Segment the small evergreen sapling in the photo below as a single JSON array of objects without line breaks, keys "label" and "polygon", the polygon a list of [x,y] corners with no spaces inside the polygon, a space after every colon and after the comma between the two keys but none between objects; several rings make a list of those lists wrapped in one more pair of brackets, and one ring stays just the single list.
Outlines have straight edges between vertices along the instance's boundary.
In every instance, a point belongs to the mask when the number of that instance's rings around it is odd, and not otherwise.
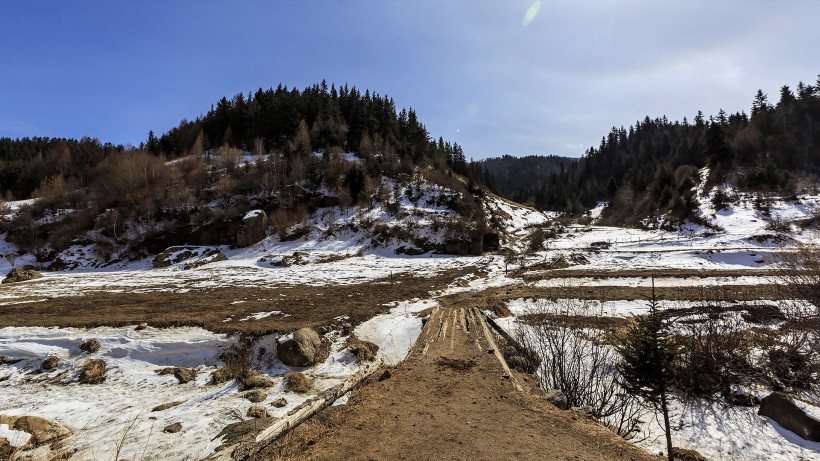
[{"label": "small evergreen sapling", "polygon": [[668,321],[662,318],[658,311],[657,301],[654,292],[654,278],[649,315],[636,318],[636,323],[631,327],[617,349],[622,358],[617,367],[621,383],[624,389],[631,394],[641,396],[655,411],[660,410],[663,417],[667,443],[668,459],[672,461],[673,457],[669,416],[669,399],[668,390],[674,374],[673,365],[678,352],[670,338]]}]

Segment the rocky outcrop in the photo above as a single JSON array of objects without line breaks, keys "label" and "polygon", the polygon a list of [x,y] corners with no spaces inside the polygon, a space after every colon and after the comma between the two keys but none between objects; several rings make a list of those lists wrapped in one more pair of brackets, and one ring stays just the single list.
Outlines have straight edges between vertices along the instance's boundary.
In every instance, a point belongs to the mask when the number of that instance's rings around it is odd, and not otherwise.
[{"label": "rocky outcrop", "polygon": [[21,282],[35,279],[44,277],[43,275],[35,270],[32,266],[22,266],[18,267],[15,267],[11,269],[6,276],[2,281],[3,284]]},{"label": "rocky outcrop", "polygon": [[10,429],[27,432],[32,435],[30,441],[35,447],[45,444],[53,442],[71,435],[71,431],[56,421],[36,416],[12,416],[0,415],[0,424],[7,424]]},{"label": "rocky outcrop", "polygon": [[778,392],[774,392],[762,400],[758,414],[769,417],[770,418],[785,428],[793,432],[806,440],[820,442],[820,421],[809,416],[804,410],[797,406],[791,398],[784,394]]},{"label": "rocky outcrop", "polygon": [[268,222],[268,218],[264,211],[260,210],[252,210],[243,217],[236,239],[236,247],[247,247],[259,242],[265,238],[267,232]]},{"label": "rocky outcrop", "polygon": [[227,260],[228,258],[217,249],[192,246],[174,246],[168,248],[154,258],[152,264],[154,268],[162,268],[188,261],[182,268],[188,270],[207,264],[214,262]]},{"label": "rocky outcrop", "polygon": [[285,365],[300,367],[310,366],[316,363],[317,358],[321,343],[321,339],[316,331],[310,328],[303,328],[294,333],[293,338],[277,344],[277,356]]}]

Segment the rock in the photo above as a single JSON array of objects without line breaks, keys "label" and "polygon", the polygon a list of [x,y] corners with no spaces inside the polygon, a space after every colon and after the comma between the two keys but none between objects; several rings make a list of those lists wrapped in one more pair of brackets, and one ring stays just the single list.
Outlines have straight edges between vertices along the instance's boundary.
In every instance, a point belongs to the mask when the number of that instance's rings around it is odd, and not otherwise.
[{"label": "rock", "polygon": [[247,247],[259,242],[265,238],[267,232],[268,218],[264,211],[260,210],[252,210],[244,216],[236,238],[236,247]]},{"label": "rock", "polygon": [[312,381],[301,372],[291,372],[286,374],[284,378],[285,390],[298,393],[306,393],[312,386]]},{"label": "rock", "polygon": [[562,410],[566,410],[569,408],[566,396],[559,390],[555,389],[552,389],[545,392],[544,397],[547,401]]},{"label": "rock", "polygon": [[591,406],[585,405],[587,406],[574,407],[570,407],[571,410],[581,414],[586,415],[584,416],[592,415],[593,410]]},{"label": "rock", "polygon": [[248,409],[246,416],[253,418],[266,418],[270,416],[267,411],[264,407],[258,406],[253,406]]},{"label": "rock", "polygon": [[177,422],[178,423],[174,423],[167,426],[163,429],[163,432],[170,433],[177,433],[181,431],[182,427],[181,423]]},{"label": "rock", "polygon": [[286,406],[288,401],[284,398],[279,398],[270,403],[270,404],[276,408],[282,408]]},{"label": "rock", "polygon": [[762,400],[758,414],[769,417],[780,425],[796,434],[806,440],[820,442],[820,421],[806,414],[806,412],[797,406],[792,399],[784,394],[778,392],[774,392]]},{"label": "rock", "polygon": [[80,344],[79,349],[84,352],[88,353],[92,353],[96,352],[100,349],[101,345],[97,340],[93,339],[86,339]]},{"label": "rock", "polygon": [[36,447],[44,444],[53,442],[71,435],[71,431],[56,421],[36,416],[12,416],[0,415],[0,424],[6,424],[13,430],[28,432],[31,436],[30,442]]},{"label": "rock", "polygon": [[141,331],[147,328],[148,326],[148,324],[143,322],[144,323],[141,323],[135,327],[135,331]]},{"label": "rock", "polygon": [[391,378],[392,377],[392,373],[387,369],[386,368],[380,376],[379,375],[378,381],[383,381]]},{"label": "rock", "polygon": [[50,371],[56,369],[58,365],[59,361],[59,359],[55,356],[48,356],[43,362],[40,368],[44,371]]},{"label": "rock", "polygon": [[26,281],[44,277],[43,275],[35,270],[32,266],[18,266],[20,267],[15,267],[10,270],[2,281],[3,284],[8,283],[13,283]]},{"label": "rock", "polygon": [[100,359],[90,359],[85,361],[81,369],[79,380],[80,384],[98,384],[104,382],[106,371],[106,364],[104,360]]},{"label": "rock", "polygon": [[255,371],[250,371],[239,377],[239,379],[243,390],[273,387],[274,383],[273,380],[269,377]]},{"label": "rock", "polygon": [[196,369],[191,368],[178,367],[174,369],[174,376],[176,377],[180,384],[188,383],[188,382],[192,381],[196,378],[197,374]]},{"label": "rock", "polygon": [[161,404],[155,407],[150,411],[154,412],[157,412],[166,410],[172,408],[181,404],[185,402],[183,401],[173,401],[175,402],[170,402]]},{"label": "rock", "polygon": [[277,356],[283,363],[290,366],[301,367],[309,366],[315,364],[316,358],[321,345],[321,340],[317,332],[310,328],[303,328],[294,333],[293,338],[277,344]]},{"label": "rock", "polygon": [[244,398],[254,403],[258,403],[264,401],[268,395],[264,392],[259,390],[254,390],[244,394]]}]

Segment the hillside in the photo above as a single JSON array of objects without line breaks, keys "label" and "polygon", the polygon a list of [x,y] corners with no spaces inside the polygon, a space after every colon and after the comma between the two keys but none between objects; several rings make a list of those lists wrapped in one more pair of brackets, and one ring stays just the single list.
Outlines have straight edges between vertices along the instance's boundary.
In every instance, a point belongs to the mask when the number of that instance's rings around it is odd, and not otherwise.
[{"label": "hillside", "polygon": [[[603,215],[607,222],[615,224],[634,224],[650,216],[667,215],[670,222],[680,223],[692,218],[696,207],[692,191],[703,179],[707,187],[724,182],[742,191],[791,195],[808,184],[814,183],[820,163],[820,79],[813,85],[799,82],[794,90],[784,84],[778,99],[773,105],[761,90],[754,97],[750,114],[741,111],[730,114],[722,110],[707,119],[700,111],[693,120],[671,121],[665,117],[645,118],[628,127],[615,127],[603,137],[599,146],[589,148],[577,162],[566,164],[563,172],[534,168],[518,182],[501,179],[505,173],[494,171],[496,183],[508,185],[501,191],[507,197],[531,201],[538,209],[565,211],[577,214],[596,207],[601,201],[610,203]],[[518,160],[505,159],[516,171],[525,169],[535,161],[532,157]],[[710,173],[707,178],[700,178],[696,171],[708,165]],[[532,180],[532,172],[541,174],[537,181]],[[547,157],[540,159],[542,163],[555,162]]]},{"label": "hillside", "polygon": [[[166,248],[183,245],[208,245],[247,246],[262,239],[270,229],[283,241],[306,237],[316,230],[328,237],[344,231],[361,232],[372,248],[389,246],[396,251],[481,254],[485,241],[496,248],[497,232],[485,214],[482,199],[487,173],[467,161],[459,144],[432,140],[412,109],[397,111],[390,98],[344,86],[338,90],[323,83],[301,91],[281,86],[246,96],[240,93],[230,100],[223,98],[205,115],[191,122],[184,120],[159,138],[150,133],[147,142],[137,148],[105,144],[93,139],[72,140],[42,138],[0,139],[0,188],[8,198],[25,198],[0,203],[0,231],[12,259],[17,257],[52,270],[80,265],[121,265],[162,253]],[[242,221],[251,212],[264,214],[250,242]]]},{"label": "hillside", "polygon": [[492,177],[492,186],[494,191],[501,195],[521,203],[534,203],[534,198],[532,191],[537,190],[544,181],[554,181],[563,173],[564,169],[578,160],[574,158],[554,156],[537,156],[533,155],[518,157],[506,155],[499,157],[484,159],[477,162],[478,166],[487,171]]}]

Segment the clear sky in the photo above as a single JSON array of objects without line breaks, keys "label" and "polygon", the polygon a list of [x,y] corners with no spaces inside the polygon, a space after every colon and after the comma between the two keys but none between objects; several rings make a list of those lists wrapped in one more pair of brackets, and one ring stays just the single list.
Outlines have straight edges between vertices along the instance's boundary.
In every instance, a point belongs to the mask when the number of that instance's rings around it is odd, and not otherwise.
[{"label": "clear sky", "polygon": [[587,147],[597,145],[612,126],[627,126],[647,115],[691,120],[699,109],[709,116],[722,108],[732,112],[749,109],[755,92],[760,88],[776,103],[782,84],[814,83],[820,70],[820,0],[596,1],[569,0],[427,1],[211,1],[207,0],[119,1],[64,1],[6,0],[0,2],[0,136],[93,136],[105,142],[139,144],[150,130],[162,134],[184,118],[192,119],[206,112],[221,97],[282,84],[302,88],[321,81],[350,84],[392,96],[399,107],[413,107],[432,135],[461,143],[468,157],[538,154],[580,156]]}]

